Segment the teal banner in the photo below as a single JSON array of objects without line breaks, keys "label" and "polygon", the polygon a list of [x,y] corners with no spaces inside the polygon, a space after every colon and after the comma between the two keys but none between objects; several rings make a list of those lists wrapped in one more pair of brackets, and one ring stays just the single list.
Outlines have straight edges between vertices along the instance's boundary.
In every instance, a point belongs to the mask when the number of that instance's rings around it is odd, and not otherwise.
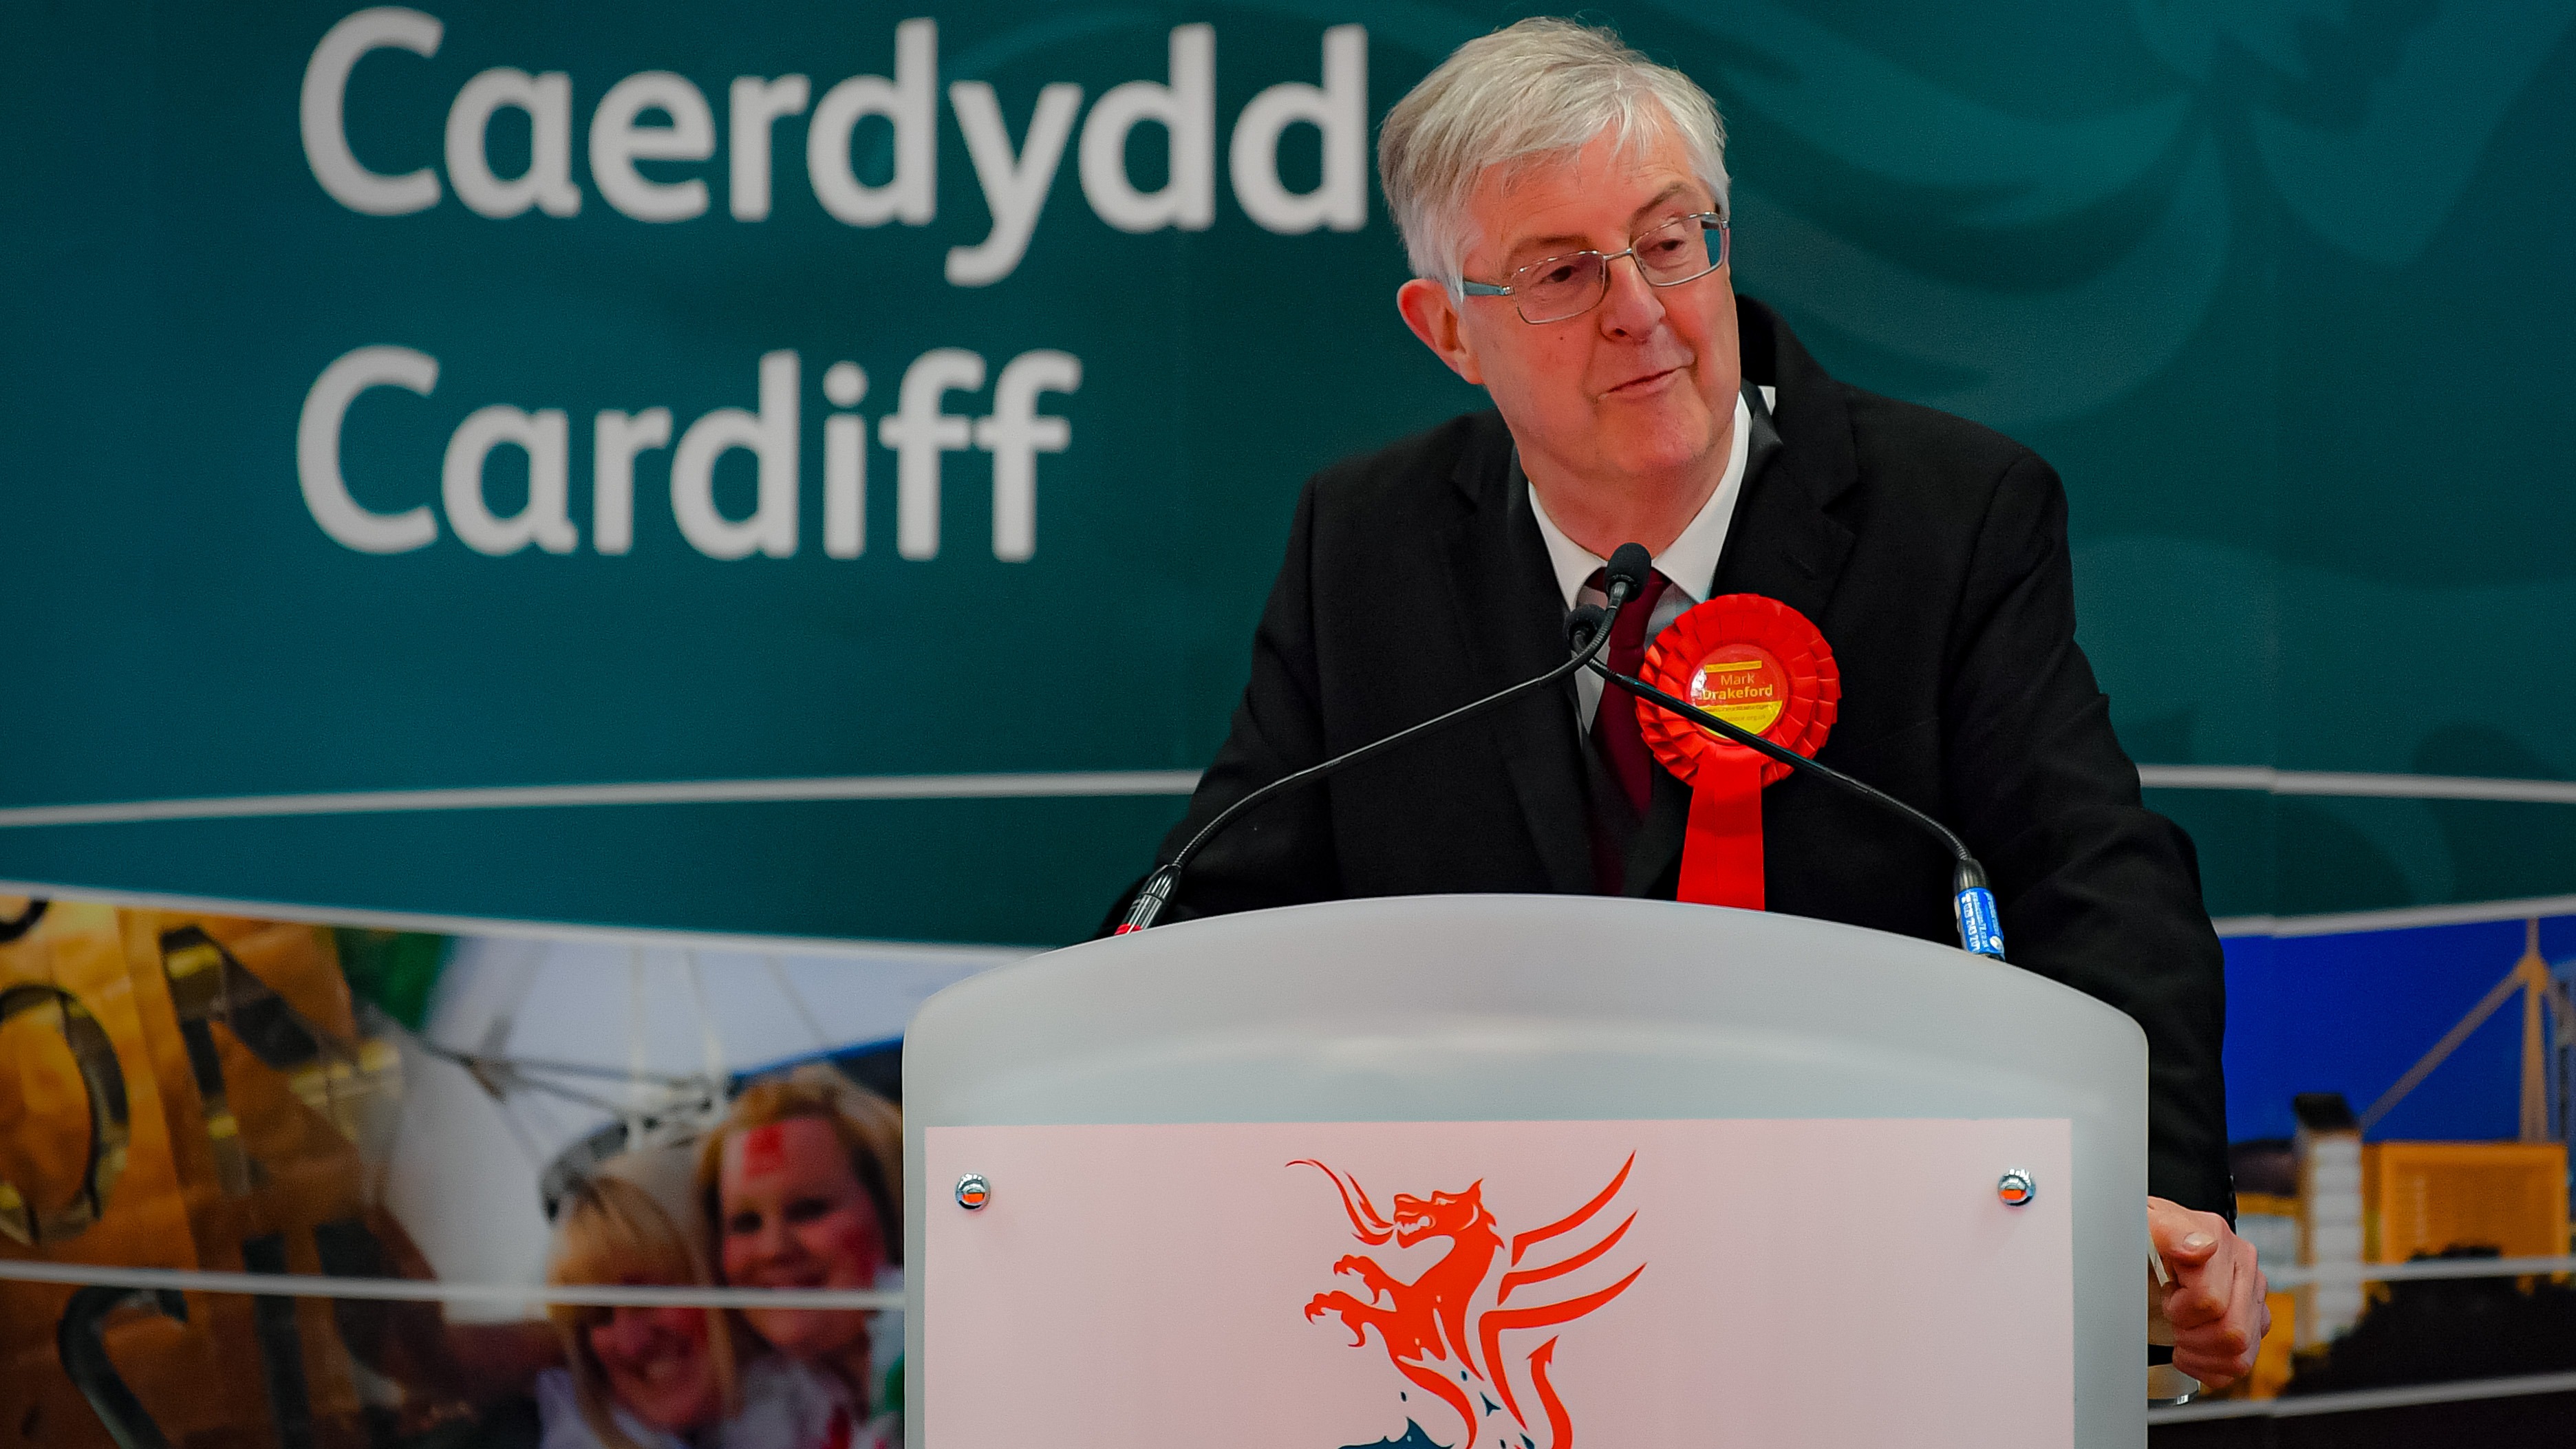
[{"label": "teal banner", "polygon": [[[1045,944],[1083,935],[1148,856],[1223,734],[1299,484],[1327,462],[1483,403],[1406,335],[1391,303],[1405,266],[1372,174],[1377,118],[1455,44],[1511,16],[1442,6],[984,4],[19,7],[0,17],[0,120],[18,143],[0,178],[0,620],[0,880],[405,913],[878,938]],[[2085,641],[2155,801],[2194,831],[2215,914],[2290,914],[2546,895],[2576,888],[2576,813],[2544,787],[2576,767],[2576,502],[2563,442],[2576,420],[2576,295],[2564,273],[2576,216],[2576,4],[1990,6],[1979,13],[1744,2],[1587,10],[1708,86],[1729,120],[1737,287],[1774,305],[1840,377],[1977,418],[2033,444],[2068,481]]]}]

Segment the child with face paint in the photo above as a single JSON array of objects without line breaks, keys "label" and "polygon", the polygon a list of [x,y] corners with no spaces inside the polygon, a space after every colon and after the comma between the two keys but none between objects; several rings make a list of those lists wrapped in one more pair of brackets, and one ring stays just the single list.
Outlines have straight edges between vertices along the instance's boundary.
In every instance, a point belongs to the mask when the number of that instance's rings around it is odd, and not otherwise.
[{"label": "child with face paint", "polygon": [[[901,1124],[897,1108],[829,1067],[814,1065],[748,1087],[736,1101],[723,1124],[700,1145],[698,1179],[706,1210],[715,1227],[717,1265],[724,1282],[739,1286],[871,1289],[901,1252]],[[845,1310],[755,1309],[741,1315],[753,1332],[782,1356],[836,1374],[858,1400],[881,1409],[859,1440],[863,1449],[872,1435],[900,1443],[899,1363],[882,1389],[873,1381],[870,1314]]]},{"label": "child with face paint", "polygon": [[[542,1449],[848,1449],[856,1423],[838,1381],[787,1361],[744,1351],[739,1332],[720,1310],[694,1307],[553,1305],[548,1312],[563,1338],[567,1367],[540,1374],[535,1389],[543,1428]],[[685,1151],[634,1152],[611,1160],[571,1191],[560,1210],[550,1283],[704,1287],[711,1279],[701,1245],[706,1241]]]}]

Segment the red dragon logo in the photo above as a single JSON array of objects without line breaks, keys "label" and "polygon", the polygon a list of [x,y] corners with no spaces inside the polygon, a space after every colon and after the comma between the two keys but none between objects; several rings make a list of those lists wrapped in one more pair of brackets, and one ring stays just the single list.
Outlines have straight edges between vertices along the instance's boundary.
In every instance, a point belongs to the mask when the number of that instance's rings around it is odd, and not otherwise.
[{"label": "red dragon logo", "polygon": [[[1531,1446],[1530,1425],[1502,1354],[1501,1337],[1508,1332],[1552,1327],[1583,1317],[1619,1295],[1642,1274],[1644,1263],[1609,1287],[1569,1300],[1508,1306],[1520,1290],[1563,1277],[1599,1260],[1616,1247],[1635,1220],[1634,1212],[1591,1246],[1544,1265],[1520,1266],[1531,1248],[1575,1232],[1601,1213],[1620,1192],[1634,1163],[1633,1153],[1606,1187],[1570,1216],[1509,1238],[1507,1261],[1498,1264],[1506,1243],[1496,1218],[1481,1202],[1481,1180],[1460,1192],[1394,1196],[1392,1221],[1380,1215],[1357,1181],[1312,1158],[1287,1164],[1315,1166],[1332,1178],[1357,1238],[1366,1244],[1411,1247],[1435,1236],[1451,1239],[1451,1249],[1410,1283],[1398,1280],[1371,1258],[1353,1253],[1337,1260],[1333,1272],[1357,1276],[1370,1295],[1365,1303],[1347,1292],[1318,1293],[1304,1309],[1310,1322],[1337,1313],[1360,1347],[1374,1328],[1399,1373],[1450,1405],[1466,1426],[1458,1449],[1476,1442],[1483,1417],[1507,1414],[1509,1430]],[[1547,1449],[1572,1449],[1571,1417],[1548,1378],[1558,1338],[1552,1335],[1520,1360],[1547,1428]],[[1479,1293],[1498,1270],[1501,1276],[1489,1307],[1478,1304]],[[1485,1393],[1481,1416],[1469,1390],[1488,1385],[1502,1402]]]}]

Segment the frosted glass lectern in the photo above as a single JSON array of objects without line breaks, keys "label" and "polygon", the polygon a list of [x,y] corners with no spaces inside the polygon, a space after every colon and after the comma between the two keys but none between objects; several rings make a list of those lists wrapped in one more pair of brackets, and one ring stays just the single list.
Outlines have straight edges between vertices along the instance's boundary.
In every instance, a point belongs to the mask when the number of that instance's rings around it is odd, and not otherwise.
[{"label": "frosted glass lectern", "polygon": [[1457,896],[1352,901],[1188,922],[1054,952],[953,986],[923,1007],[905,1041],[910,1449],[1048,1444],[1194,1449],[1217,1443],[1320,1449],[1571,1449],[1571,1445],[2142,1445],[2146,1040],[2121,1012],[2028,972],[1913,939],[1788,916],[1671,903],[1582,897]]}]

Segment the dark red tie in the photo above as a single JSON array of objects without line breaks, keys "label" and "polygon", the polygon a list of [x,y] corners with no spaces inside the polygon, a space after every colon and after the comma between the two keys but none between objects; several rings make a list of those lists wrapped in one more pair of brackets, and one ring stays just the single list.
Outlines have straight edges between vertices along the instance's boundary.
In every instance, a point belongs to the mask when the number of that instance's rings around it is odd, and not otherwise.
[{"label": "dark red tie", "polygon": [[[1591,732],[1592,743],[1622,787],[1638,817],[1642,819],[1650,802],[1653,770],[1652,755],[1641,734],[1633,696],[1606,682]],[[1607,665],[1615,672],[1635,676],[1643,666],[1651,617],[1668,581],[1659,571],[1652,573],[1639,594],[1621,609],[1605,652]],[[1605,570],[1596,570],[1587,582],[1590,588],[1606,591]]]}]

